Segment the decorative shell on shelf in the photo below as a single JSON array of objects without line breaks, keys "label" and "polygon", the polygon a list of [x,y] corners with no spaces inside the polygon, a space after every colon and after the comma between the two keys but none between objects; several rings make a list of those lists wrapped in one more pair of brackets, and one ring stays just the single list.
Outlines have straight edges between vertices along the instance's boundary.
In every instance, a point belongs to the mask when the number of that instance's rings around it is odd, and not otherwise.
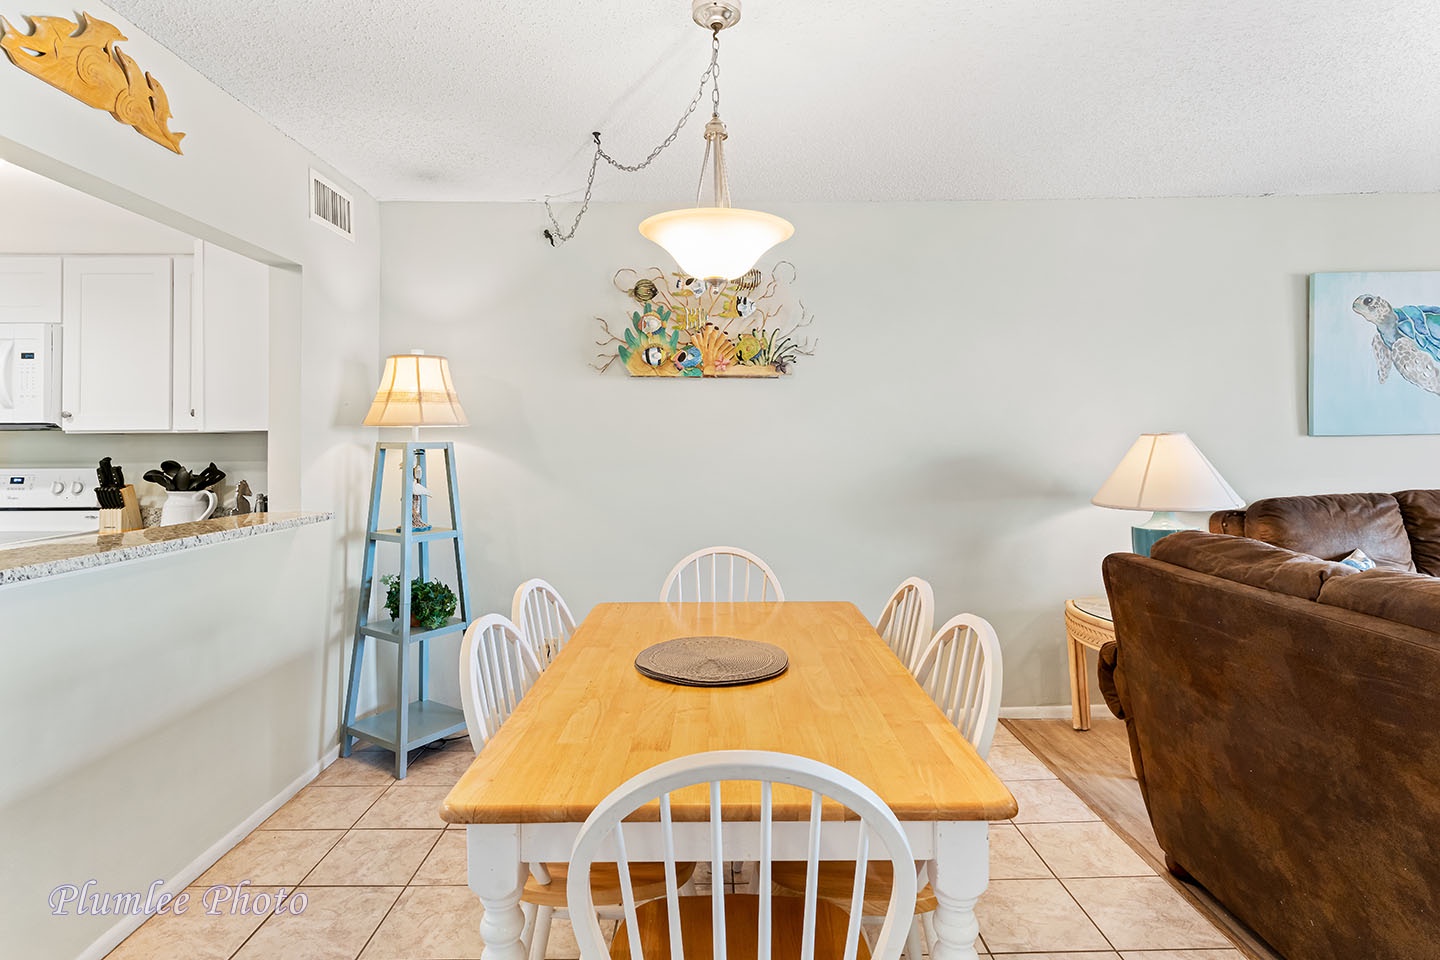
[{"label": "decorative shell on shelf", "polygon": [[735,362],[738,348],[713,324],[708,323],[690,335],[690,344],[698,349],[703,359],[703,370],[705,375],[713,376],[723,371]]}]

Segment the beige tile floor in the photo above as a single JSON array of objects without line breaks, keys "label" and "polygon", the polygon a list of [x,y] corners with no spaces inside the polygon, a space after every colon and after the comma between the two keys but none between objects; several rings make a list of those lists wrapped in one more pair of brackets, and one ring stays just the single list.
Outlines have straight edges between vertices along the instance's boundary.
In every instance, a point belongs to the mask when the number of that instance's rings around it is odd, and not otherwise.
[{"label": "beige tile floor", "polygon": [[[404,782],[392,780],[390,753],[373,748],[336,762],[219,861],[189,889],[196,901],[210,885],[250,882],[250,890],[274,895],[280,888],[304,892],[309,902],[301,914],[207,916],[203,910],[153,918],[109,955],[109,960],[459,960],[480,957],[479,903],[465,886],[464,831],[446,826],[437,816],[441,800],[472,759],[467,740],[421,754]],[[1021,802],[1020,815],[992,829],[992,884],[978,905],[981,956],[1005,960],[1244,960],[1226,937],[1163,880],[1011,734],[1001,726],[989,762]],[[552,960],[577,960],[578,950],[567,922],[555,924],[546,956]],[[732,873],[726,887],[743,886],[744,876]]]}]

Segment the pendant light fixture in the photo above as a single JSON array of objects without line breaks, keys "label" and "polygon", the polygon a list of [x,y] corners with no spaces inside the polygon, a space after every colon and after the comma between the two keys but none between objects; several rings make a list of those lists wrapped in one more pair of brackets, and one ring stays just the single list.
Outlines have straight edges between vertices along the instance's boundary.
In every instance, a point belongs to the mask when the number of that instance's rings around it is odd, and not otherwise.
[{"label": "pendant light fixture", "polygon": [[[601,148],[599,132],[593,134],[596,147],[582,206],[568,232],[560,227],[547,200],[546,207],[552,227],[544,232],[552,244],[570,239],[587,209],[599,160],[625,172],[635,172],[648,166],[673,141],[700,102],[707,84],[711,88],[712,115],[703,132],[706,143],[695,206],[667,211],[645,219],[639,226],[640,233],[666,250],[684,272],[715,286],[746,274],[765,252],[794,234],[792,223],[771,213],[732,207],[725,157],[726,126],[719,117],[719,39],[721,31],[739,22],[741,11],[739,0],[692,0],[692,16],[696,23],[712,32],[712,57],[695,96],[670,135],[639,164],[627,165],[617,162]],[[704,206],[702,199],[707,179],[712,183],[712,203]]]}]

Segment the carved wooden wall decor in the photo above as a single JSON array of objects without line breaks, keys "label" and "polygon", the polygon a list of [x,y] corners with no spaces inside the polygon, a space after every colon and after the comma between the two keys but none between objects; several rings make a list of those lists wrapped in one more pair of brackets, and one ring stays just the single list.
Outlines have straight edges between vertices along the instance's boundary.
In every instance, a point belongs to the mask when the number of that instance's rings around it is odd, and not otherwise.
[{"label": "carved wooden wall decor", "polygon": [[26,17],[33,32],[24,35],[0,17],[0,46],[14,65],[92,107],[108,111],[117,121],[130,125],[146,137],[180,154],[179,142],[186,134],[172,132],[167,128],[171,114],[167,95],[159,82],[138,67],[135,61],[113,44],[128,39],[113,25],[81,12],[79,24],[60,17]]}]

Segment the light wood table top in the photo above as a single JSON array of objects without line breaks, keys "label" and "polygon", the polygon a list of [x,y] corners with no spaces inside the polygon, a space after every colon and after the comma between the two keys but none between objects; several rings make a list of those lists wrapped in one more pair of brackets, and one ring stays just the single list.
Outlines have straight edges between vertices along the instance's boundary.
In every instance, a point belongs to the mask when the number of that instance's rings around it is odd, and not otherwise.
[{"label": "light wood table top", "polygon": [[[603,798],[627,779],[663,761],[703,751],[726,749],[774,750],[810,757],[840,768],[873,788],[902,821],[1006,820],[1017,812],[1016,800],[923,691],[852,603],[615,603],[598,605],[446,798],[441,817],[455,823],[573,823],[583,821]],[[702,688],[673,685],[643,677],[632,665],[637,652],[654,643],[694,634],[731,636],[777,644],[789,654],[789,671],[771,680],[740,687]],[[758,818],[758,786],[728,783],[723,798],[726,819]],[[809,794],[777,784],[774,794],[776,820],[808,818]],[[704,787],[675,793],[671,805],[676,820],[705,820],[709,815]],[[656,819],[654,804],[636,814],[635,819]],[[841,817],[842,812],[827,805],[826,816]]]}]

